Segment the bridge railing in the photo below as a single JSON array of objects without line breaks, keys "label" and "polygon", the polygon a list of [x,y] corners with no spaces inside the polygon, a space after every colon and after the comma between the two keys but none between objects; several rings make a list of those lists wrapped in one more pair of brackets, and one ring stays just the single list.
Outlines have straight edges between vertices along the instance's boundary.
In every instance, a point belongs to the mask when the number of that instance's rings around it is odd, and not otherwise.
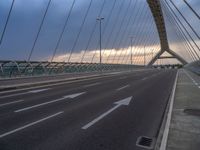
[{"label": "bridge railing", "polygon": [[108,64],[90,63],[86,63],[68,62],[70,63],[62,62],[50,62],[46,61],[40,62],[34,61],[30,62],[24,61],[0,61],[0,77],[3,78],[14,77],[31,76],[50,75],[56,74],[71,73],[75,73],[94,72],[98,72],[117,71],[126,70],[143,67],[141,66],[134,65],[120,64]]}]

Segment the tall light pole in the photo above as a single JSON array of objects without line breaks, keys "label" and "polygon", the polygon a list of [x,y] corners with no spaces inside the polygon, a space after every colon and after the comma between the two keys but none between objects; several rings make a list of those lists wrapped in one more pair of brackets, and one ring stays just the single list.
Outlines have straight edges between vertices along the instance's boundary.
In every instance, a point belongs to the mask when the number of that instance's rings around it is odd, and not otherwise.
[{"label": "tall light pole", "polygon": [[146,54],[145,45],[144,48],[144,67],[146,64]]},{"label": "tall light pole", "polygon": [[131,41],[131,59],[130,57],[131,61],[131,66],[133,63],[133,53],[132,49],[133,43],[133,38],[135,37],[132,36],[130,37]]},{"label": "tall light pole", "polygon": [[153,58],[153,53],[154,55],[153,50],[155,49],[152,49],[152,60]]},{"label": "tall light pole", "polygon": [[102,46],[101,45],[101,41],[102,35],[101,30],[102,26],[101,28],[102,24],[102,20],[105,18],[101,17],[99,17],[98,16],[97,21],[99,21],[99,29],[100,33],[99,31],[100,36],[99,40],[100,48],[100,65],[102,63],[102,59],[101,50]]}]

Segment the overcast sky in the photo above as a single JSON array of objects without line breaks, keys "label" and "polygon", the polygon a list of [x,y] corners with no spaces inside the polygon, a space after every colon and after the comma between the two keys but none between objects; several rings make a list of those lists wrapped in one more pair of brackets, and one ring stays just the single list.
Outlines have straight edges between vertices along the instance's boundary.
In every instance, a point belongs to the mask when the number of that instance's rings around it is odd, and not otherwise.
[{"label": "overcast sky", "polygon": [[[137,34],[137,39],[144,39],[146,35],[152,32],[152,36],[151,38],[156,40],[147,39],[147,45],[153,42],[156,46],[159,40],[154,24],[150,29],[150,25],[154,22],[151,18],[150,10],[146,4],[146,0],[138,0],[137,4],[135,5],[135,0],[116,0],[116,2],[111,18],[108,19],[110,12],[115,0],[105,0],[106,2],[102,10],[101,16],[105,18],[102,23],[102,27],[104,31],[102,43],[102,47],[109,50],[115,48],[117,49],[122,48],[126,49],[130,47],[129,36]],[[26,60],[30,52],[45,10],[49,0],[15,0],[14,6],[10,17],[2,43],[0,46],[0,60]],[[52,55],[65,21],[69,13],[73,0],[52,0],[52,1],[37,41],[33,53],[31,60],[36,60],[49,59]],[[67,26],[60,44],[59,45],[56,55],[57,57],[62,56],[71,51],[81,27],[86,12],[91,0],[76,0],[73,9],[69,18]],[[103,4],[103,0],[92,0],[91,6],[76,45],[75,44],[74,50],[77,54],[85,49],[93,28],[96,22],[96,17],[98,16]],[[192,24],[196,30],[200,33],[199,27],[200,23],[198,20],[181,0],[174,0],[174,1],[187,18]],[[4,28],[12,0],[0,0],[0,37]],[[88,45],[88,50],[92,51],[98,49],[98,45],[99,31],[97,26],[89,46]],[[144,9],[150,14],[142,17],[142,19],[137,19],[136,15],[143,5],[146,5]],[[188,0],[189,3],[198,11],[200,7],[200,0]],[[179,40],[173,40],[177,38],[173,35],[173,29],[169,27],[167,30],[169,31],[168,35],[171,42],[175,41],[180,42]],[[137,22],[127,25],[129,16],[136,17]],[[113,30],[110,42],[107,41],[110,33]],[[124,41],[119,45],[121,37],[124,35]],[[127,35],[122,33],[128,28]],[[144,25],[142,30],[140,29],[142,22]],[[178,45],[171,44],[177,49]],[[124,23],[122,25],[121,23],[123,19]],[[107,24],[106,29],[103,28]],[[141,30],[139,35],[138,30]],[[154,32],[148,30],[155,30]]]}]

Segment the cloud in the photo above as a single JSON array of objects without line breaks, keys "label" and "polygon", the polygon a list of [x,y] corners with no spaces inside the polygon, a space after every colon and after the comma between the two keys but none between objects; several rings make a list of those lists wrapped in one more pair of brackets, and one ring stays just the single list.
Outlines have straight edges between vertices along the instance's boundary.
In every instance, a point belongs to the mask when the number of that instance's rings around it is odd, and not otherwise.
[{"label": "cloud", "polygon": [[[146,5],[143,12],[142,8],[146,0],[137,0],[137,5],[134,6],[136,0],[133,0],[127,14],[125,13],[131,0],[117,1],[113,11],[112,15],[109,19],[110,12],[115,0],[105,0],[106,2],[101,15],[105,18],[102,24],[102,27],[104,32],[102,42],[103,49],[107,49],[107,51],[117,49],[120,53],[121,49],[126,50],[130,48],[130,35],[136,35],[137,37],[134,44],[137,46],[143,45],[144,41],[148,45],[154,42],[156,47],[159,41],[155,26],[150,28],[152,21],[150,11]],[[30,52],[40,24],[43,15],[48,2],[48,0],[16,0],[7,28],[5,36],[2,45],[0,45],[0,60],[5,59],[26,60]],[[66,18],[69,12],[73,0],[52,0],[49,10],[37,42],[33,53],[32,60],[44,60],[51,58]],[[76,0],[74,8],[71,15],[62,39],[56,54],[56,60],[59,60],[70,53],[75,42],[85,15],[90,0]],[[76,45],[74,48],[74,54],[78,57],[83,54],[86,48],[88,49],[88,53],[92,54],[95,50],[99,49],[99,24],[97,24],[90,43],[87,48],[87,44],[96,22],[96,18],[99,14],[103,1],[104,0],[93,0],[92,4]],[[0,18],[2,18],[2,22],[0,22],[0,35],[1,35],[12,0],[0,1]],[[126,25],[130,16],[131,20],[129,26]],[[110,40],[108,38],[112,30],[113,30]],[[197,27],[197,22],[194,22],[195,26]],[[194,0],[190,3],[194,5]],[[179,7],[184,7],[181,3]],[[145,16],[145,11],[149,14]],[[120,23],[124,18],[124,23]],[[140,14],[144,17],[139,18]],[[127,34],[123,34],[125,30]],[[107,29],[104,29],[105,25]],[[153,28],[154,32],[151,31]],[[75,58],[74,60],[79,60]],[[121,8],[122,3],[123,7]]]}]

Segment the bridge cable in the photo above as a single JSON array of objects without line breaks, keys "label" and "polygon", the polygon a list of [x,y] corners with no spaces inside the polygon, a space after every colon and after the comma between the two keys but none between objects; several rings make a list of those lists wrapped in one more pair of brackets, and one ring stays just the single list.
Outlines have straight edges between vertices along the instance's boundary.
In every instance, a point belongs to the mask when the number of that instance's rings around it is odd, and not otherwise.
[{"label": "bridge cable", "polygon": [[32,56],[32,54],[34,50],[39,36],[43,25],[48,11],[52,0],[49,0],[46,8],[44,14],[42,18],[42,20],[39,27],[38,31],[36,35],[36,38],[35,39],[32,47],[28,57],[28,62],[29,62]]},{"label": "bridge cable", "polygon": [[192,48],[192,51],[191,51],[197,60],[198,59],[200,58],[192,44],[190,42],[188,38],[181,27],[178,23],[176,19],[173,17],[169,11],[169,9],[164,5],[166,4],[163,5],[166,11],[168,11],[168,15],[172,18],[172,21],[173,19],[176,24],[176,26],[181,33],[184,38],[186,41],[187,45],[191,48]]},{"label": "bridge cable", "polygon": [[[134,18],[133,17],[132,25],[130,26],[134,26],[135,22],[137,22],[138,18],[144,17],[144,14],[146,14],[145,10],[144,12],[145,7],[145,3],[142,7],[139,7],[139,8]],[[129,35],[130,37],[129,33],[131,32],[128,32],[126,36],[123,40],[125,44],[127,43],[128,44],[130,40],[129,39]],[[129,56],[128,53],[129,52],[127,48],[127,53],[123,56],[122,61],[123,64],[125,57],[126,59],[126,55]],[[137,30],[135,35],[133,36],[137,37],[140,36],[138,35],[140,30]],[[136,42],[139,38],[136,39],[136,37],[133,42],[134,43],[136,44]]]},{"label": "bridge cable", "polygon": [[[104,51],[106,47],[107,48],[109,43],[111,39],[111,37],[113,34],[114,30],[116,27],[118,20],[119,22],[119,17],[122,11],[121,10],[123,9],[124,3],[122,0],[121,3],[117,12],[116,16],[114,20],[114,23],[112,24],[114,24],[111,30],[111,32],[110,32],[106,41]],[[93,60],[92,61],[93,63]]]},{"label": "bridge cable", "polygon": [[11,13],[12,12],[15,1],[16,0],[12,0],[12,3],[7,17],[6,22],[4,26],[2,34],[0,40],[0,45],[1,45],[6,31],[8,23],[10,19]]},{"label": "bridge cable", "polygon": [[[81,24],[81,26],[77,35],[74,43],[71,50],[70,51],[69,56],[67,60],[68,64],[70,62],[71,58],[76,46],[79,39],[80,35],[82,31],[86,20],[90,9],[93,1],[94,0],[90,0],[89,5],[87,9],[83,20]],[[67,52],[66,55],[67,57]]]},{"label": "bridge cable", "polygon": [[[106,20],[105,18],[105,25],[101,28],[103,28],[102,33],[103,36],[104,34],[111,19],[110,20],[111,16],[112,18],[114,7],[115,9],[116,3],[118,1],[114,0],[114,2],[108,14],[109,14],[107,18]],[[98,50],[98,46],[96,46],[96,50],[93,55],[91,60],[91,64],[92,63],[96,54]],[[104,55],[104,50],[103,53]]]},{"label": "bridge cable", "polygon": [[177,10],[184,20],[188,25],[196,36],[197,36],[197,37],[200,41],[200,37],[192,26],[187,20],[184,16],[180,11],[177,6],[176,6],[172,0],[169,0],[176,10]]},{"label": "bridge cable", "polygon": [[[88,49],[91,42],[93,36],[95,32],[98,22],[96,20],[95,23],[92,29],[92,31],[89,37],[88,41],[86,45],[86,49],[85,47],[84,52],[81,58],[81,61],[80,62],[82,63],[84,59],[86,53]],[[100,11],[98,15],[100,17],[104,8],[106,1],[107,0],[104,0],[101,7]]]},{"label": "bridge cable", "polygon": [[[114,45],[115,45],[118,39],[118,37],[121,31],[123,26],[124,26],[125,20],[130,8],[132,1],[133,0],[129,0],[128,5],[123,16],[122,17],[121,24],[120,22],[119,28],[116,32],[116,36],[114,36],[114,40],[112,44],[111,49],[114,49]],[[109,58],[111,55],[110,54],[107,58],[107,61],[105,62],[108,62]],[[115,55],[114,58],[115,60]],[[117,50],[116,51],[117,53]]]},{"label": "bridge cable", "polygon": [[[173,15],[183,28],[184,30],[193,42],[200,52],[200,49],[198,45],[196,43],[193,38],[187,30],[186,28],[177,16],[173,10],[169,5],[170,4],[166,3],[168,5],[165,5],[169,8]],[[164,0],[164,2],[165,2],[165,1]]]},{"label": "bridge cable", "polygon": [[200,21],[200,17],[197,13],[192,7],[186,0],[183,0],[185,3],[196,16]]},{"label": "bridge cable", "polygon": [[131,22],[132,22],[132,18],[134,20],[135,16],[133,18],[132,15],[133,13],[134,15],[135,10],[138,0],[135,0],[135,4],[134,2],[132,10],[134,11],[131,11],[130,15],[127,22],[125,29],[123,32],[122,36],[119,37],[121,37],[119,42],[118,47],[122,47],[124,48],[120,48],[121,52],[120,57],[118,57],[117,63],[119,63],[119,61],[123,52],[125,48],[122,46],[122,42],[124,41],[124,37],[125,37],[128,30],[128,28]]},{"label": "bridge cable", "polygon": [[[190,41],[188,45],[188,40],[188,39],[185,34],[180,27],[179,24],[177,24],[176,20],[173,19],[169,11],[167,11],[165,5],[164,8],[165,9],[167,13],[168,14],[165,14],[168,19],[171,23],[172,24],[173,24],[172,21],[173,21],[176,28],[176,33],[178,33],[177,30],[179,31],[179,36],[181,36],[183,40],[184,41],[185,41],[184,45],[185,45],[192,56],[193,58],[193,60],[197,60],[198,58],[197,59],[198,53],[196,57],[195,53],[192,51],[194,50],[196,52],[192,45],[189,45],[190,43]],[[191,49],[192,46],[193,50]]]},{"label": "bridge cable", "polygon": [[69,12],[67,12],[67,16],[63,27],[61,31],[61,33],[56,44],[56,46],[53,52],[53,55],[51,59],[51,62],[53,62],[55,56],[61,41],[66,30],[67,24],[68,26],[69,19],[70,17],[75,4],[75,1],[77,0],[73,0],[72,5],[71,4]]}]

